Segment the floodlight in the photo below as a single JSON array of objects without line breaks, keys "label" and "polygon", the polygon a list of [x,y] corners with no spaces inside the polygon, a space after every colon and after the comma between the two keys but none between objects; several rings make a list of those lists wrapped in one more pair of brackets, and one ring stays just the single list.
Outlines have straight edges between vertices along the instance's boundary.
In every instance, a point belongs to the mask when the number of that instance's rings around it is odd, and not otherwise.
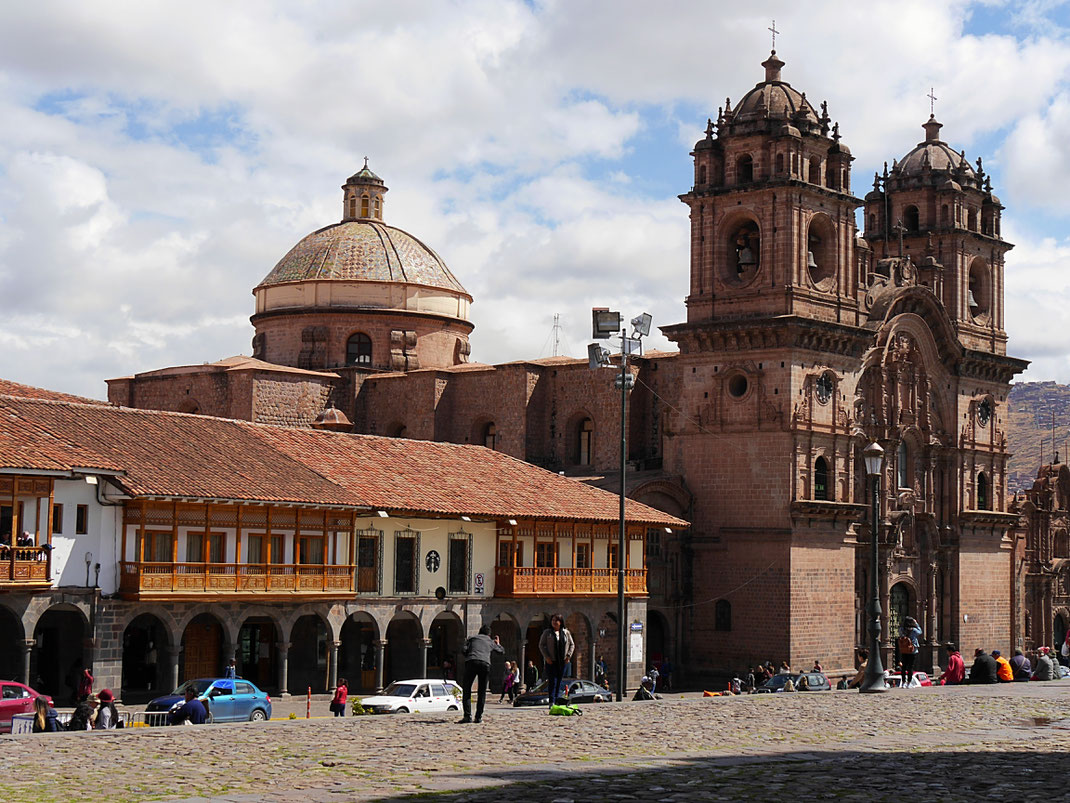
[{"label": "floodlight", "polygon": [[464,521],[469,522],[471,522],[472,519],[468,516],[463,514],[460,518]]},{"label": "floodlight", "polygon": [[622,317],[620,312],[611,311],[607,308],[592,308],[592,325],[593,337],[597,339],[606,339],[615,336],[620,330]]},{"label": "floodlight", "polygon": [[515,519],[509,519],[508,521],[509,525],[513,526],[517,526],[517,520]]},{"label": "floodlight", "polygon": [[390,517],[389,516],[388,511],[380,510],[378,512],[378,516],[384,518]]},{"label": "floodlight", "polygon": [[621,338],[622,342],[622,351],[628,355],[642,354],[642,350],[641,339],[637,337],[625,337],[627,336]]},{"label": "floodlight", "polygon": [[589,368],[593,370],[603,367],[609,364],[609,352],[596,343],[588,345]]},{"label": "floodlight", "polygon": [[630,321],[635,335],[642,336],[648,336],[650,332],[650,328],[652,320],[652,316],[647,313],[643,313]]}]

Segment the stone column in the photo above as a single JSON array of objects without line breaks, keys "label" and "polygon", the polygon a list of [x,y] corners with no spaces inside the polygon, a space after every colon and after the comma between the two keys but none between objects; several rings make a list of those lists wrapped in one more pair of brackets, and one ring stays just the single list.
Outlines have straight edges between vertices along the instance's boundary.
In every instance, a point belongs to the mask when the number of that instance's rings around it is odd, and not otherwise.
[{"label": "stone column", "polygon": [[221,671],[224,675],[229,665],[231,659],[235,659],[235,666],[236,674],[238,669],[236,660],[237,656],[237,645],[234,643],[226,640],[223,645],[223,668],[222,666]]},{"label": "stone column", "polygon": [[420,653],[420,677],[423,678],[427,677],[427,668],[428,664],[427,659],[428,651],[431,646],[431,640],[426,638],[421,640]]},{"label": "stone column", "polygon": [[20,646],[22,654],[22,661],[21,682],[26,685],[32,685],[30,679],[30,674],[32,651],[36,643],[34,639],[26,639],[21,642]]},{"label": "stone column", "polygon": [[279,693],[280,697],[285,698],[289,697],[288,686],[288,651],[291,646],[289,642],[279,642],[275,645],[278,651],[279,667]]},{"label": "stone column", "polygon": [[527,643],[526,639],[522,639],[518,643],[519,658],[518,661],[520,666],[521,680],[521,688],[522,692],[528,691],[525,680],[527,662],[526,655],[526,649]]},{"label": "stone column", "polygon": [[342,641],[331,641],[329,657],[330,666],[329,673],[329,691],[333,693],[336,689],[338,685],[338,664],[339,648]]},{"label": "stone column", "polygon": [[387,644],[386,640],[373,641],[373,646],[375,650],[375,670],[376,674],[375,685],[376,694],[384,689],[384,655]]},{"label": "stone column", "polygon": [[596,640],[595,636],[596,630],[592,629],[591,635],[589,641],[589,666],[590,680],[594,683],[596,672],[596,662],[597,658],[596,649]]},{"label": "stone column", "polygon": [[170,665],[171,689],[177,689],[179,685],[180,671],[180,663],[183,648],[180,646],[168,651],[168,655],[170,660]]}]

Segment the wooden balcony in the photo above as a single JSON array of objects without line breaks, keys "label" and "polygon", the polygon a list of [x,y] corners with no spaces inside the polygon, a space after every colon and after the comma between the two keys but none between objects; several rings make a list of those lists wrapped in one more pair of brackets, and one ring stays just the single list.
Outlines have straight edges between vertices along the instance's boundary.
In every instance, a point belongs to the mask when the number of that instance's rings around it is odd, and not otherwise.
[{"label": "wooden balcony", "polygon": [[354,565],[209,563],[121,562],[120,595],[130,599],[173,599],[179,597],[203,597],[207,595],[238,596],[257,598],[273,597],[286,598],[348,595],[354,592]]},{"label": "wooden balcony", "polygon": [[[559,595],[602,596],[616,596],[618,584],[618,573],[617,569],[603,568],[589,569],[569,568],[496,567],[494,595],[498,597],[547,596]],[[625,573],[625,593],[631,596],[647,596],[646,569],[627,569]]]},{"label": "wooden balcony", "polygon": [[29,546],[25,547],[13,547],[4,544],[0,548],[0,588],[6,590],[46,588],[50,587],[50,551],[48,547]]}]

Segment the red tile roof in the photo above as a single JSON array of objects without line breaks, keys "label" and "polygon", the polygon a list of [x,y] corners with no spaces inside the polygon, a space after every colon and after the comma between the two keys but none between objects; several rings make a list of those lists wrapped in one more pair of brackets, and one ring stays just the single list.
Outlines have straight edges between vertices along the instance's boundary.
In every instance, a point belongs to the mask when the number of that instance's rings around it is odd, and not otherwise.
[{"label": "red tile roof", "polygon": [[[427,514],[505,518],[538,517],[609,522],[618,520],[618,497],[482,447],[268,426],[196,415],[0,396],[0,467],[67,471],[88,468],[125,472],[117,480],[131,495],[280,502],[374,508]],[[687,523],[628,499],[626,513],[631,522],[680,527]]]},{"label": "red tile roof", "polygon": [[26,385],[3,379],[0,379],[0,396],[6,395],[28,398],[96,404],[107,404],[107,402]]}]

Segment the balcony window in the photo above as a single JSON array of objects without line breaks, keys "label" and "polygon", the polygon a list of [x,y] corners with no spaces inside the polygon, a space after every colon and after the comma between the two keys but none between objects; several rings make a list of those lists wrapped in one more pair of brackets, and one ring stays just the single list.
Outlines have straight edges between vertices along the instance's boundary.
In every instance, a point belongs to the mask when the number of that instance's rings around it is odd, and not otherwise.
[{"label": "balcony window", "polygon": [[418,587],[418,569],[419,535],[413,531],[408,530],[397,533],[395,539],[395,565],[394,592],[400,594],[415,594]]},{"label": "balcony window", "polygon": [[449,542],[448,563],[448,593],[456,593],[465,594],[470,592],[470,553],[471,537],[466,533],[451,534]]},{"label": "balcony window", "polygon": [[553,549],[554,545],[552,542],[536,543],[536,567],[541,568],[552,568],[555,566],[554,553]]},{"label": "balcony window", "polygon": [[[523,566],[523,543],[514,543],[508,540],[499,541],[498,566],[502,567],[519,566]],[[516,560],[515,565],[512,559],[514,545],[516,548]]]},{"label": "balcony window", "polygon": [[591,545],[588,543],[581,543],[576,545],[575,556],[576,568],[583,569],[587,569],[591,568]]},{"label": "balcony window", "polygon": [[382,533],[378,530],[364,530],[358,532],[358,553],[357,557],[358,569],[358,592],[370,592],[374,593],[380,591],[380,546]]},{"label": "balcony window", "polygon": [[318,565],[324,563],[324,540],[322,536],[302,536],[300,539],[300,563],[303,565]]},{"label": "balcony window", "polygon": [[168,531],[160,531],[146,530],[144,534],[144,551],[142,552],[140,543],[138,547],[138,555],[144,554],[142,559],[146,562],[171,562],[173,558],[172,547],[172,533]]}]

